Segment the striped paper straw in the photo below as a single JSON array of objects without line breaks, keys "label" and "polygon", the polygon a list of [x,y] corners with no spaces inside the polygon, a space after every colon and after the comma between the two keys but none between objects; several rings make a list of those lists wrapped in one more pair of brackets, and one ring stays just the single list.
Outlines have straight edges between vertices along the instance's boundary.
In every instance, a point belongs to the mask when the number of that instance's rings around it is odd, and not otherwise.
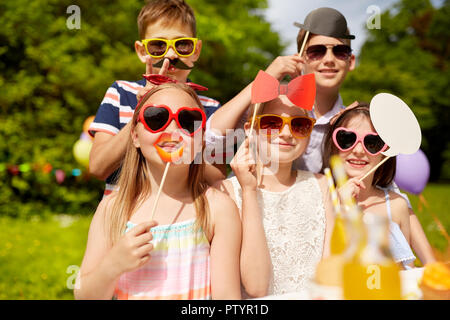
[{"label": "striped paper straw", "polygon": [[332,202],[337,216],[338,214],[338,217],[341,213],[341,210],[339,201],[332,176],[331,172],[329,168],[325,168],[324,171],[325,175],[327,179],[328,185],[331,194]]},{"label": "striped paper straw", "polygon": [[[330,159],[330,163],[331,169],[336,180],[337,188],[341,188],[347,181],[347,177],[343,163],[339,156],[333,155]],[[356,203],[354,198],[350,195],[345,195],[343,198],[344,206],[345,210],[350,214],[351,218],[355,219],[360,211]]]}]

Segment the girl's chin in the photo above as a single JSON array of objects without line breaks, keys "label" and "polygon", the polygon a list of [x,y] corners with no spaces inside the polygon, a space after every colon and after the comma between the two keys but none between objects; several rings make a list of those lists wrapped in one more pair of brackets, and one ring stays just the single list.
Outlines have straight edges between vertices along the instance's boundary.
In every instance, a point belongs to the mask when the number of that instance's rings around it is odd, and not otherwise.
[{"label": "girl's chin", "polygon": [[187,150],[184,150],[182,154],[176,153],[162,152],[158,153],[156,152],[147,158],[150,165],[154,165],[158,166],[162,165],[166,165],[167,163],[171,163],[172,166],[185,165],[189,165],[193,162],[194,158]]}]

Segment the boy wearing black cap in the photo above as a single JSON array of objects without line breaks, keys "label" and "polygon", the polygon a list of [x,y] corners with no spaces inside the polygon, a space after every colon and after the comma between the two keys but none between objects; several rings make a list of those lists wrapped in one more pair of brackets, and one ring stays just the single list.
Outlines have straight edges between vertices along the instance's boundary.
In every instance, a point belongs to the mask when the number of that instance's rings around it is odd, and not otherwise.
[{"label": "boy wearing black cap", "polygon": [[355,57],[352,53],[350,42],[356,36],[350,35],[345,17],[337,10],[325,7],[313,10],[306,16],[304,24],[297,23],[293,24],[301,28],[297,38],[297,44],[299,52],[301,68],[304,74],[314,73],[316,82],[316,98],[314,108],[311,115],[316,121],[308,147],[303,156],[297,160],[296,164],[298,168],[318,173],[322,167],[322,142],[329,127],[329,120],[344,107],[342,99],[339,94],[339,90],[348,72],[355,69]]}]

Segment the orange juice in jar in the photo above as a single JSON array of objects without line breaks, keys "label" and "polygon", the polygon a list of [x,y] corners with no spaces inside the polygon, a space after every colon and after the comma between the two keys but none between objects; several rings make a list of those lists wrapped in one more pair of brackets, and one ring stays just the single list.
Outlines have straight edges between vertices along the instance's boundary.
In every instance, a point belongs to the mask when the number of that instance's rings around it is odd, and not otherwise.
[{"label": "orange juice in jar", "polygon": [[365,264],[358,261],[355,261],[344,264],[343,271],[343,294],[345,299],[352,300],[401,300],[401,290],[399,268],[395,262],[384,265],[374,264]]},{"label": "orange juice in jar", "polygon": [[359,237],[353,237],[354,245],[356,248],[353,255],[346,260],[343,267],[343,295],[345,299],[354,300],[397,300],[401,299],[401,294],[400,269],[391,256],[388,243],[388,222],[386,217],[369,213],[363,215],[362,224],[358,230],[353,230],[353,234],[359,234]]}]

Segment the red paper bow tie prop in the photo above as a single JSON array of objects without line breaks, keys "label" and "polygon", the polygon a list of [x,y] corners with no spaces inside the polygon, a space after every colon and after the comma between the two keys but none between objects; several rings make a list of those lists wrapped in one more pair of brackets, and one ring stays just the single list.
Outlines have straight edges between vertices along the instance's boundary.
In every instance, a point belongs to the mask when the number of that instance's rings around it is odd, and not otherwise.
[{"label": "red paper bow tie prop", "polygon": [[[179,81],[177,80],[164,75],[154,74],[144,74],[143,77],[148,81],[152,83],[152,84],[159,85],[166,83],[179,83]],[[185,84],[195,90],[200,91],[205,91],[209,89],[205,87],[191,82],[186,82]]]},{"label": "red paper bow tie prop", "polygon": [[255,79],[252,85],[251,102],[254,103],[262,103],[276,98],[280,95],[286,95],[290,101],[297,106],[307,110],[312,110],[313,105],[314,103],[316,90],[314,73],[296,77],[286,85],[280,84],[278,80],[262,70],[260,70]]}]

